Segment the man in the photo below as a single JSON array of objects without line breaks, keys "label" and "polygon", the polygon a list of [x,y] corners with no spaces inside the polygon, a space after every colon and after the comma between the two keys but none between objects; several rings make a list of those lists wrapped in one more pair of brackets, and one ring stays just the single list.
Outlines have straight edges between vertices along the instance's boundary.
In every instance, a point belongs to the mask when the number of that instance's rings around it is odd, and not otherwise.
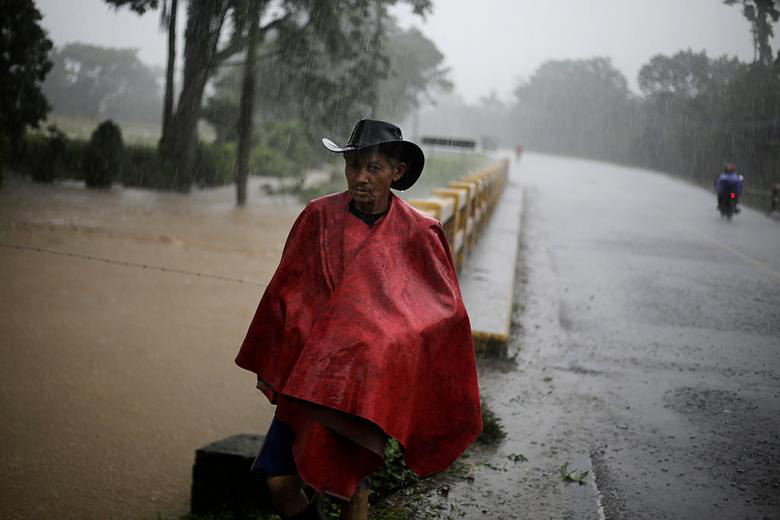
[{"label": "man", "polygon": [[348,191],[311,200],[292,227],[279,265],[261,300],[236,360],[238,365],[257,374],[258,386],[278,408],[253,469],[265,472],[278,514],[290,518],[317,518],[316,508],[302,491],[302,483],[346,501],[341,518],[367,518],[368,504],[367,478],[382,464],[385,440],[393,436],[402,446],[408,467],[422,476],[446,469],[479,434],[482,426],[471,332],[447,242],[438,223],[413,209],[389,190],[406,190],[418,180],[424,166],[424,154],[416,144],[403,140],[400,129],[390,123],[365,119],[357,123],[346,146],[340,147],[328,139],[321,140],[329,151],[344,154]]},{"label": "man", "polygon": [[739,213],[740,210],[738,205],[743,189],[743,180],[741,175],[737,175],[735,163],[726,163],[724,167],[724,171],[715,182],[715,186],[718,198],[718,210],[723,207],[727,194],[731,193],[735,193],[735,212]]}]

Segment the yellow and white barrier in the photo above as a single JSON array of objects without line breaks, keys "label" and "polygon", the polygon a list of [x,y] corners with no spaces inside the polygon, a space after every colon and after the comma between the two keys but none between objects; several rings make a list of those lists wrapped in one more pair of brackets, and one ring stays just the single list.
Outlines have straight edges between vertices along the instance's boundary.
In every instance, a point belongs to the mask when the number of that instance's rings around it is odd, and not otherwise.
[{"label": "yellow and white barrier", "polygon": [[479,238],[480,232],[484,229],[498,202],[506,183],[508,168],[508,160],[503,160],[485,169],[467,175],[456,181],[450,182],[447,187],[433,188],[431,197],[410,200],[410,204],[420,211],[438,220],[441,224],[448,241],[457,268],[460,269]]}]

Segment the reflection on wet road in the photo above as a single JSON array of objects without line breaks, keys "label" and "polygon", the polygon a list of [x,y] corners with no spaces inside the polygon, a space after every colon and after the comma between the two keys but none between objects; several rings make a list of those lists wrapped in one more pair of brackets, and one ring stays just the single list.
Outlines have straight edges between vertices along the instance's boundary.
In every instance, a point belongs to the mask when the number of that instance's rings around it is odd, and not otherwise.
[{"label": "reflection on wet road", "polygon": [[[663,175],[599,163],[528,154],[518,166],[526,196],[524,236],[513,347],[517,355],[514,365],[498,367],[485,363],[480,371],[483,391],[505,423],[510,437],[495,451],[476,458],[475,483],[457,487],[450,494],[467,517],[520,518],[610,518],[617,519],[780,518],[780,312],[780,223],[748,208],[731,222],[720,221],[712,193]],[[590,472],[585,486],[562,482],[556,471],[563,463]],[[511,454],[522,453],[529,461],[516,463]]]}]

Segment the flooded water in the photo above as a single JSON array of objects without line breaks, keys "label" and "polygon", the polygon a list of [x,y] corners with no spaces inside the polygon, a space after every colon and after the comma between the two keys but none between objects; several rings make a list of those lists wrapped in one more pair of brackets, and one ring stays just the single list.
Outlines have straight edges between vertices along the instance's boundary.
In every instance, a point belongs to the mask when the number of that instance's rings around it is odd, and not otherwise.
[{"label": "flooded water", "polygon": [[234,366],[233,360],[266,283],[275,269],[287,232],[301,207],[295,203],[263,198],[256,183],[249,186],[253,203],[239,210],[234,207],[234,190],[229,187],[186,195],[117,188],[103,191],[87,190],[78,184],[36,185],[10,178],[0,191],[0,410],[4,423],[0,435],[4,455],[0,460],[0,518],[154,518],[158,512],[170,517],[188,511],[192,461],[195,449],[211,441],[240,432],[264,431],[270,420],[271,408],[255,389],[253,375]]}]

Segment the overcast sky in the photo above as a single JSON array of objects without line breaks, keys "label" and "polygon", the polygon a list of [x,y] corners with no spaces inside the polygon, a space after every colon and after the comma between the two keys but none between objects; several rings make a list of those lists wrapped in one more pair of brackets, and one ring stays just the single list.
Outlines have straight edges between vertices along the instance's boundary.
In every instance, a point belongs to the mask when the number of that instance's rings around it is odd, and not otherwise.
[{"label": "overcast sky", "polygon": [[[507,101],[518,82],[529,77],[538,66],[546,60],[608,56],[627,77],[634,89],[639,67],[657,53],[671,54],[681,49],[706,50],[711,57],[726,54],[748,61],[754,57],[749,24],[744,19],[739,8],[725,5],[719,0],[434,0],[434,12],[423,22],[403,7],[394,9],[402,26],[416,25],[435,43],[445,56],[458,92],[472,103],[493,90]],[[138,48],[141,60],[150,64],[164,66],[166,46],[164,34],[160,32],[157,11],[141,17],[124,10],[118,12],[107,7],[103,0],[36,0],[44,17],[43,24],[56,46],[75,41],[106,46]],[[183,10],[178,31],[183,34]],[[773,48],[778,49],[778,37],[774,37]]]}]

